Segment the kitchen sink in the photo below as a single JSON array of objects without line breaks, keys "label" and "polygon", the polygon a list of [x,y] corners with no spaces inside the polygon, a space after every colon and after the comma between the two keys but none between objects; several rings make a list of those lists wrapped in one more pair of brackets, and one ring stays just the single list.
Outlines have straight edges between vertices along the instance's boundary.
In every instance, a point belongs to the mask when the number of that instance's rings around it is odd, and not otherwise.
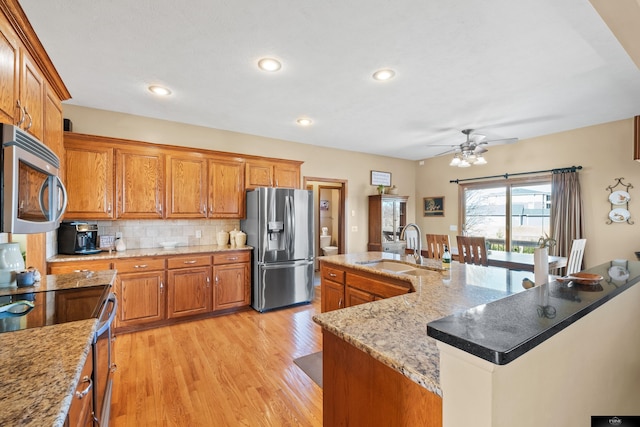
[{"label": "kitchen sink", "polygon": [[389,260],[379,260],[375,261],[362,262],[359,264],[378,270],[390,273],[394,273],[398,274],[410,272],[418,269],[407,264],[402,262],[398,262]]}]

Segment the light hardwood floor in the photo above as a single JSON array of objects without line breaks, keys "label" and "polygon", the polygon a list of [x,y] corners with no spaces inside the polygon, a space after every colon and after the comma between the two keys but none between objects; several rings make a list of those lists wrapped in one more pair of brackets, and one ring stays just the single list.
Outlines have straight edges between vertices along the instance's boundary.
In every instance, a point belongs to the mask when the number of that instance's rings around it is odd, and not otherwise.
[{"label": "light hardwood floor", "polygon": [[132,426],[322,426],[322,389],[292,362],[295,358],[322,350],[321,328],[312,321],[312,316],[320,311],[320,287],[316,286],[316,298],[312,304],[260,314],[254,310],[140,332],[119,335],[116,339],[115,356],[118,367],[114,379],[110,423],[111,427]]}]

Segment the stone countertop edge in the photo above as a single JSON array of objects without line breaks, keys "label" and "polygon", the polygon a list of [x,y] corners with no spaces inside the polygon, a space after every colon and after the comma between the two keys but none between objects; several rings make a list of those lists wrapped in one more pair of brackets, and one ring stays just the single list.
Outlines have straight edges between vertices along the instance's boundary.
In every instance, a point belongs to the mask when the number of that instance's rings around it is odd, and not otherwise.
[{"label": "stone countertop edge", "polygon": [[15,286],[11,287],[0,288],[0,296],[51,291],[58,290],[84,288],[108,285],[113,287],[116,279],[117,270],[101,270],[99,271],[94,271],[78,272],[43,276],[41,281],[35,282],[33,286],[19,287]]},{"label": "stone countertop edge", "polygon": [[171,249],[157,248],[152,248],[130,249],[119,252],[114,250],[110,252],[106,251],[95,254],[87,255],[73,255],[57,254],[47,259],[47,262],[53,263],[58,262],[80,261],[118,259],[137,257],[164,256],[177,255],[185,255],[201,253],[208,253],[232,251],[238,251],[253,250],[252,246],[236,246],[226,245],[222,246],[216,245],[203,245],[199,246],[180,246]]},{"label": "stone countertop edge", "polygon": [[[640,261],[628,261],[629,270],[635,271],[624,284],[614,284],[612,278],[607,275],[610,263],[601,264],[585,272],[599,274],[604,278],[598,288],[588,289],[593,285],[572,285],[578,290],[568,298],[570,288],[566,284],[555,281],[486,305],[479,316],[473,309],[430,322],[427,326],[427,333],[431,337],[473,355],[498,365],[505,365],[523,355],[631,287],[640,282]],[[554,305],[554,318],[544,318],[539,312],[535,318],[532,308],[542,307],[539,301],[545,301],[548,307]],[[505,319],[510,319],[513,330],[504,327]],[[490,339],[486,338],[490,334],[494,335]],[[475,338],[471,335],[484,338]]]},{"label": "stone countertop edge", "polygon": [[87,358],[98,323],[97,319],[84,320],[8,333],[0,334],[0,358],[3,362],[0,367],[0,425],[7,426],[14,425],[39,427],[44,426],[63,427],[83,368]]}]

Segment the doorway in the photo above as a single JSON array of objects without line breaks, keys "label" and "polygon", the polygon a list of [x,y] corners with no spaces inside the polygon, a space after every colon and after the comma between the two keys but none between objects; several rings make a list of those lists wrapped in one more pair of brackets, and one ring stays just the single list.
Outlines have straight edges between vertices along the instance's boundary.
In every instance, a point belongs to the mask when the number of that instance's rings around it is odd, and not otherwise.
[{"label": "doorway", "polygon": [[[314,244],[316,256],[316,269],[319,269],[318,257],[323,255],[320,239],[323,233],[323,228],[326,228],[326,235],[330,237],[330,246],[337,246],[339,254],[345,253],[346,247],[345,221],[346,203],[347,181],[328,178],[303,177],[303,187],[313,192],[315,210],[314,215],[315,228],[314,239]],[[323,243],[329,239],[325,236]]]}]

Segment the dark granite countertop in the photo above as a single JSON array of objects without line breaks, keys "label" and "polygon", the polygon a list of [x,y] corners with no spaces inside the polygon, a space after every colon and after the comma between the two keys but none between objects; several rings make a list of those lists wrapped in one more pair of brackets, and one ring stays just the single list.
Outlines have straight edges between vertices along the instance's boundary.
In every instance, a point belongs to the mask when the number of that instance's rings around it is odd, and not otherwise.
[{"label": "dark granite countertop", "polygon": [[640,261],[611,261],[585,271],[598,274],[604,278],[597,285],[581,285],[574,282],[561,283],[556,281],[496,300],[428,323],[427,335],[478,357],[499,365],[507,364],[543,342],[640,281]]}]

